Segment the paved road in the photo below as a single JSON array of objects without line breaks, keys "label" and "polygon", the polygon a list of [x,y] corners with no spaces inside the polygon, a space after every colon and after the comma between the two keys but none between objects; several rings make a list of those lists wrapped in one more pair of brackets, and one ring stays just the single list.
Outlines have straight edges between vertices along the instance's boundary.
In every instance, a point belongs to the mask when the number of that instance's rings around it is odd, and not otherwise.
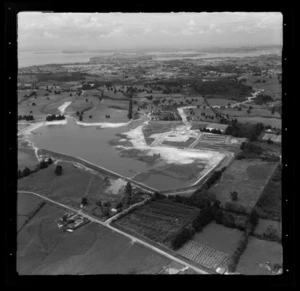
[{"label": "paved road", "polygon": [[120,234],[129,238],[134,242],[137,242],[166,257],[172,260],[192,269],[198,273],[201,274],[209,274],[209,273],[190,264],[177,258],[166,252],[158,248],[157,248],[150,244],[127,233],[120,230],[109,225],[109,223],[103,222],[98,219],[91,216],[90,215],[83,212],[74,208],[55,201],[37,193],[29,191],[21,191],[21,190],[17,192],[19,193],[32,194],[48,201],[52,203],[60,206],[69,210],[77,213],[93,222],[100,224],[100,225],[108,228]]}]

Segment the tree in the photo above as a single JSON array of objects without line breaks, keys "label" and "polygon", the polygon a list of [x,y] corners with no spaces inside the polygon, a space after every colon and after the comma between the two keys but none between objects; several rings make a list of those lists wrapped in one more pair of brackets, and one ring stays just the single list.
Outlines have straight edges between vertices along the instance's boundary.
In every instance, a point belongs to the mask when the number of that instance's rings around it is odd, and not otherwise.
[{"label": "tree", "polygon": [[27,167],[25,167],[23,171],[23,176],[25,177],[31,174],[31,170]]},{"label": "tree", "polygon": [[273,144],[273,142],[270,137],[267,142],[269,144]]},{"label": "tree", "polygon": [[132,187],[130,182],[129,181],[126,185],[125,190],[125,198],[126,204],[130,205],[131,204],[132,196]]},{"label": "tree", "polygon": [[123,207],[123,203],[121,202],[119,202],[116,206],[115,208],[117,209],[121,209]]},{"label": "tree", "polygon": [[238,199],[238,193],[235,191],[234,191],[230,193],[231,201],[236,202]]},{"label": "tree", "polygon": [[88,202],[88,201],[86,197],[82,197],[81,203],[84,207]]},{"label": "tree", "polygon": [[53,163],[53,161],[51,157],[50,158],[49,157],[47,161],[48,165],[49,165]]},{"label": "tree", "polygon": [[98,207],[102,207],[102,202],[103,201],[99,200],[95,203]]},{"label": "tree", "polygon": [[128,119],[132,119],[132,103],[133,103],[132,99],[130,99],[129,103],[128,116],[127,114],[128,118]]},{"label": "tree", "polygon": [[160,194],[160,193],[156,191],[154,194],[155,199],[162,199],[166,198],[166,196],[162,194]]},{"label": "tree", "polygon": [[130,182],[129,181],[126,185],[125,189],[125,193],[129,196],[132,196],[132,187]]},{"label": "tree", "polygon": [[76,116],[79,116],[80,114],[80,112],[78,110],[76,113]]},{"label": "tree", "polygon": [[21,170],[19,168],[18,173],[18,179],[24,176],[23,175],[23,174]]},{"label": "tree", "polygon": [[63,169],[64,168],[60,165],[57,165],[55,169],[55,174],[59,176],[62,175]]},{"label": "tree", "polygon": [[217,224],[222,224],[223,220],[223,214],[222,209],[221,211],[220,209],[216,211],[215,216],[215,220]]},{"label": "tree", "polygon": [[42,160],[39,164],[39,168],[42,169],[49,167],[48,166],[47,162],[44,160]]},{"label": "tree", "polygon": [[254,228],[257,226],[259,217],[258,213],[254,208],[253,211],[252,210],[249,216],[249,222],[252,226]]}]

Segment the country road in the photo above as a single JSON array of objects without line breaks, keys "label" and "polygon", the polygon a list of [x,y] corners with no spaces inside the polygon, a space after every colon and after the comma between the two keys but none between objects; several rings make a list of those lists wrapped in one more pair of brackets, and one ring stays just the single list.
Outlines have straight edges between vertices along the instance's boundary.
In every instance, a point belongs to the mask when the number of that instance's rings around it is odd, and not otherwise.
[{"label": "country road", "polygon": [[98,219],[91,216],[90,215],[83,212],[74,208],[55,201],[35,192],[18,190],[18,193],[32,194],[48,201],[51,203],[58,205],[69,210],[77,213],[93,222],[94,222],[101,225],[101,226],[106,227],[130,239],[134,242],[137,242],[166,257],[187,267],[190,268],[200,274],[211,274],[190,264],[182,260],[177,258],[170,254],[144,241],[129,234],[111,226],[108,222],[103,222]]}]

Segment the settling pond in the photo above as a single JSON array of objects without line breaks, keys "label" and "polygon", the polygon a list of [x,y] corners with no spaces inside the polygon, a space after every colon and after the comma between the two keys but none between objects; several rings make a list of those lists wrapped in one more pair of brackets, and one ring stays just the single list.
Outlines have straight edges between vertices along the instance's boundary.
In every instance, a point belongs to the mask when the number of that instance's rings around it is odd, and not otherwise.
[{"label": "settling pond", "polygon": [[[84,126],[76,124],[75,119],[71,118],[67,118],[67,124],[43,126],[33,131],[28,138],[36,147],[81,158],[112,171],[127,177],[133,178],[139,174],[146,173],[151,170],[156,170],[166,165],[165,161],[159,159],[152,163],[148,163],[143,161],[128,157],[121,156],[121,150],[116,148],[116,146],[112,146],[109,142],[118,138],[116,134],[124,133],[142,124],[146,119],[144,118],[134,121],[128,125],[117,128],[102,128],[98,126]],[[179,179],[175,177],[167,176],[162,173],[161,175],[150,173],[142,179],[138,181],[159,190],[164,190],[188,186],[194,181]],[[200,160],[198,166],[202,164]]]}]

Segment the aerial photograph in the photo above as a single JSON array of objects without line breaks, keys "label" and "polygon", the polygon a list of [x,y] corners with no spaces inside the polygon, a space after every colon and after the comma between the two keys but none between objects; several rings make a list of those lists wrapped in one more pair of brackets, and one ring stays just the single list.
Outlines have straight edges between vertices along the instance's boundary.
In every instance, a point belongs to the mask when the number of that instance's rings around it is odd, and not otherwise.
[{"label": "aerial photograph", "polygon": [[18,68],[17,75],[17,141],[18,145],[17,216],[17,274],[22,275],[99,275],[104,274],[151,275],[204,275],[209,274],[232,275],[279,275],[283,273],[282,218],[282,150],[281,146],[283,15],[277,12],[82,13],[19,12],[17,16]]}]

